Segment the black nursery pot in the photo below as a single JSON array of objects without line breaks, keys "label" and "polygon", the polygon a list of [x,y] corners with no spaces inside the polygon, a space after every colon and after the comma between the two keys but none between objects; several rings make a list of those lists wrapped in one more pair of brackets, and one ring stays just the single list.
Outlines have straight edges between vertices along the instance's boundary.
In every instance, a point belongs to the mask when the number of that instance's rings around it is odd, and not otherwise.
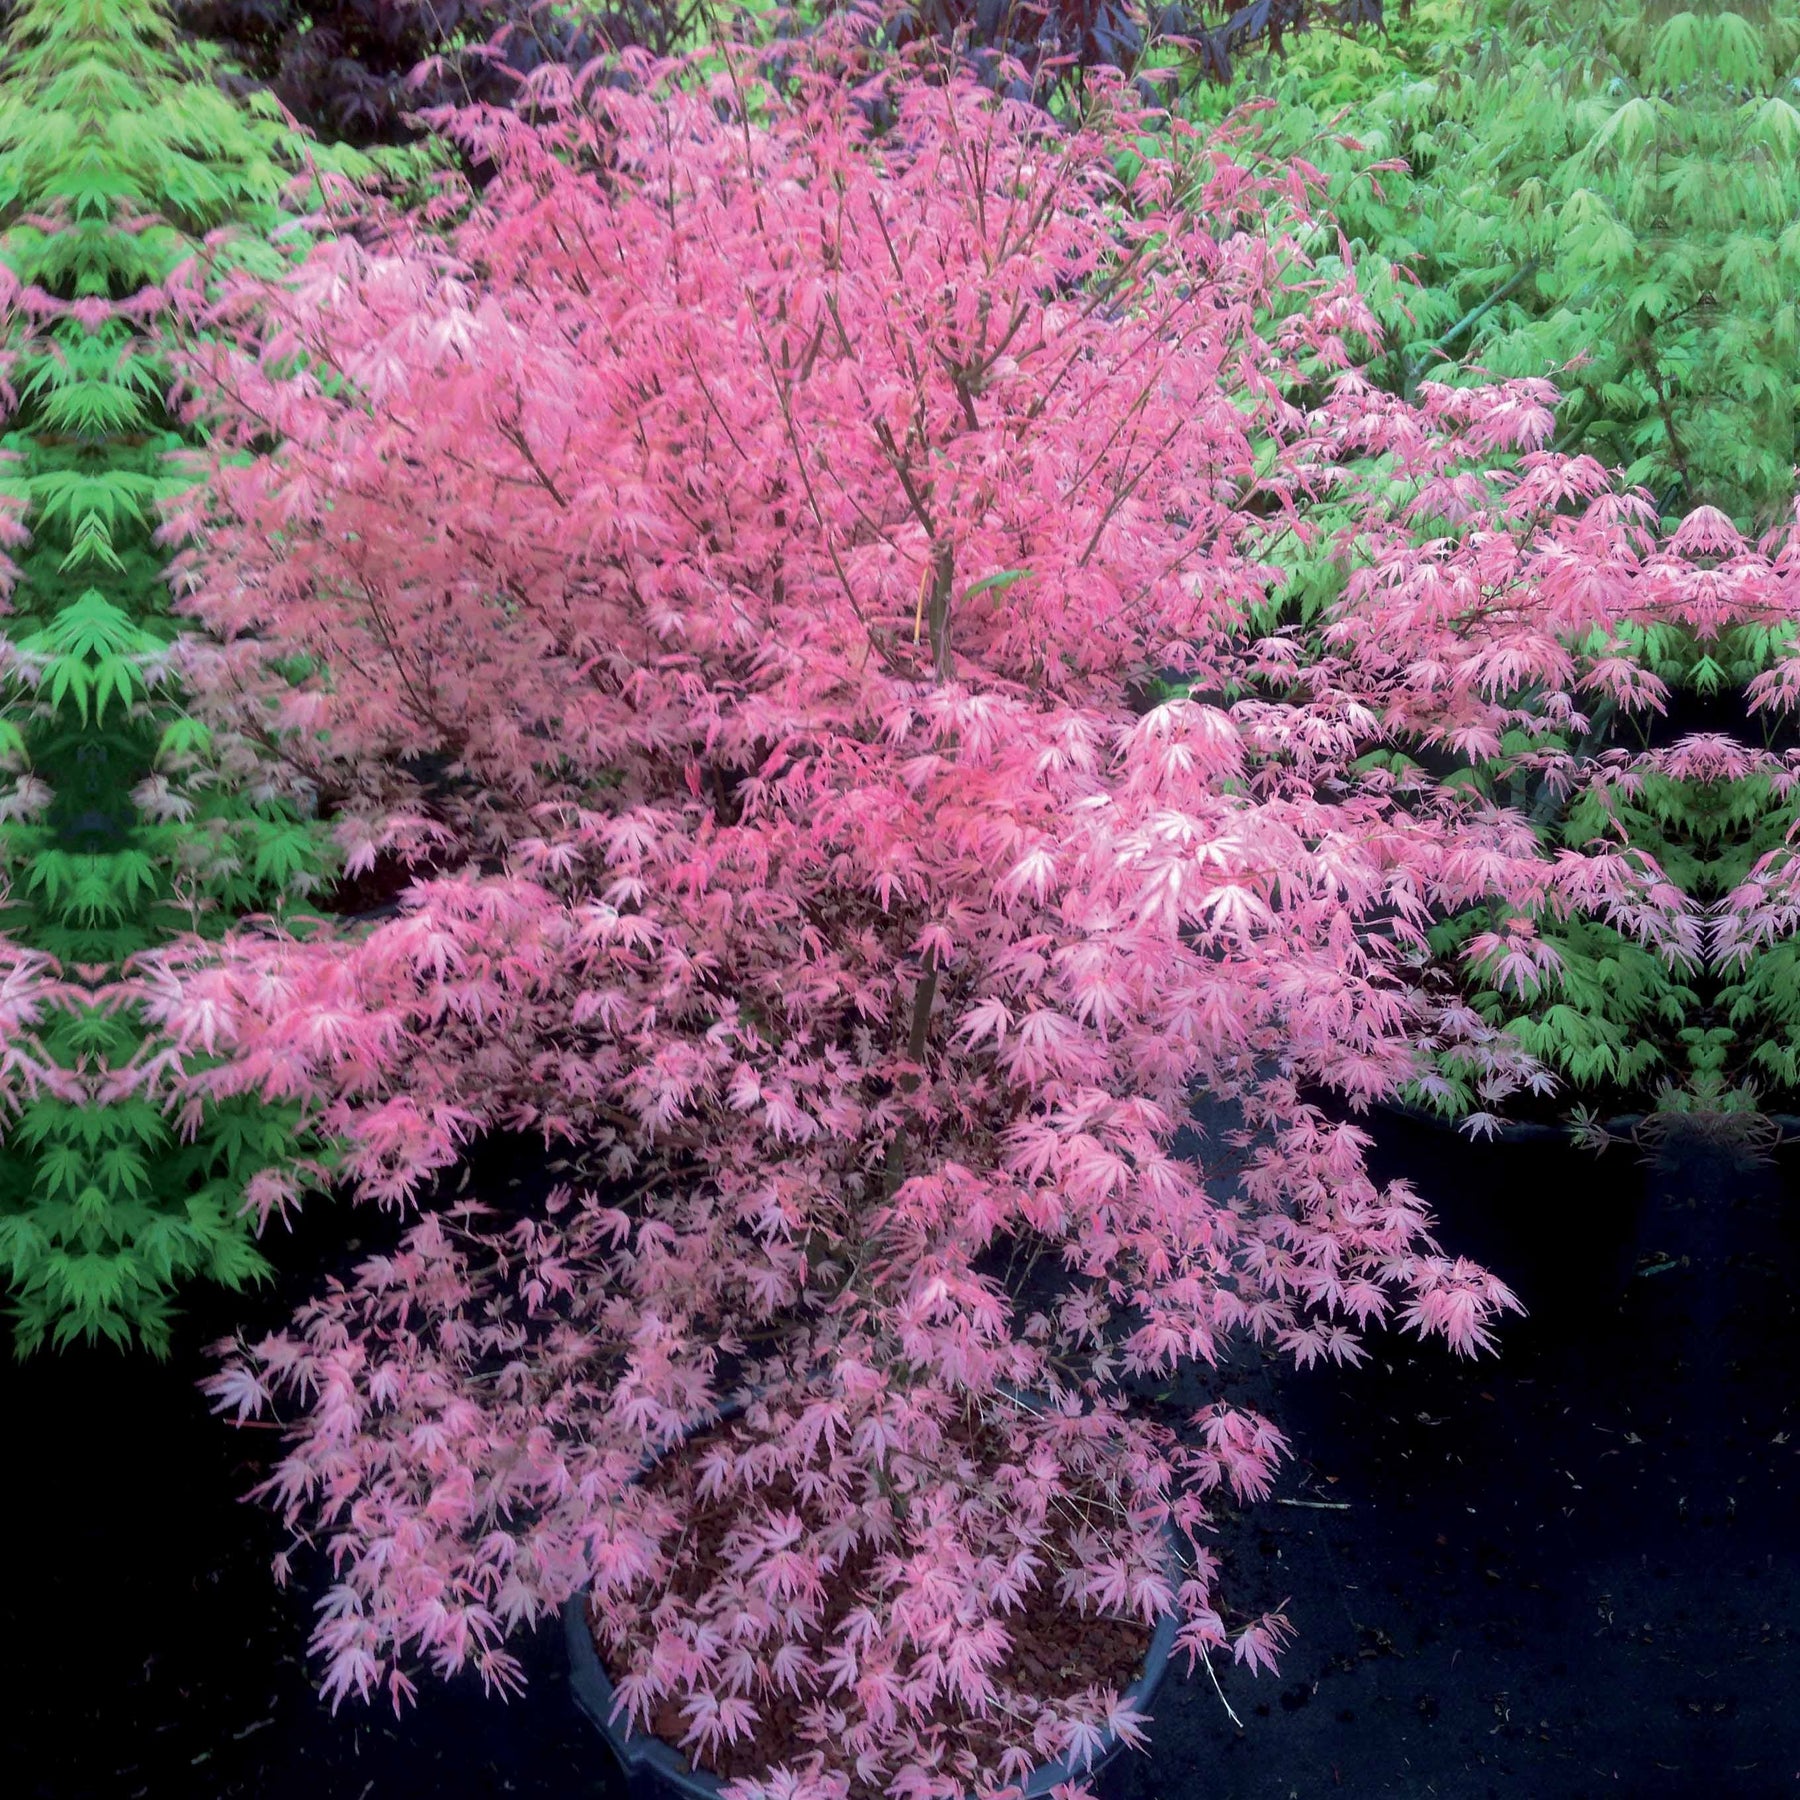
[{"label": "black nursery pot", "polygon": [[[726,1782],[694,1766],[668,1741],[626,1728],[625,1718],[613,1719],[617,1690],[600,1659],[587,1618],[587,1589],[582,1588],[562,1603],[563,1640],[569,1652],[569,1691],[616,1757],[633,1800],[674,1800],[721,1800]],[[1147,1714],[1166,1675],[1182,1620],[1178,1611],[1171,1611],[1158,1620],[1140,1674],[1122,1696],[1136,1712]],[[1079,1767],[1066,1757],[1035,1767],[1024,1784],[1023,1800],[1039,1800],[1056,1786],[1098,1773],[1126,1747],[1118,1732],[1103,1732],[1092,1761]],[[1181,1542],[1172,1525],[1164,1528],[1170,1577],[1178,1581],[1181,1574]],[[719,1418],[734,1418],[743,1409],[735,1399],[720,1410]],[[643,1464],[647,1472],[656,1458]]]},{"label": "black nursery pot", "polygon": [[[584,1589],[571,1596],[561,1611],[570,1669],[570,1689],[575,1702],[604,1738],[625,1774],[633,1800],[648,1800],[652,1795],[690,1800],[720,1800],[726,1783],[706,1771],[695,1769],[677,1748],[656,1736],[629,1730],[622,1718],[613,1719],[615,1688],[600,1659],[587,1618],[587,1593]],[[1140,1676],[1123,1696],[1135,1710],[1147,1714],[1169,1668],[1180,1620],[1173,1611],[1157,1622]],[[1115,1732],[1105,1731],[1091,1763],[1084,1770],[1063,1759],[1034,1768],[1023,1789],[1024,1800],[1041,1800],[1054,1786],[1096,1773],[1116,1758],[1125,1745]],[[1179,1578],[1179,1542],[1172,1528],[1166,1533],[1170,1575]],[[735,1402],[721,1409],[720,1418],[733,1417],[742,1408]]]},{"label": "black nursery pot", "polygon": [[[676,1748],[657,1737],[629,1731],[610,1718],[616,1690],[600,1661],[586,1617],[586,1592],[571,1597],[562,1610],[570,1666],[570,1688],[577,1705],[601,1733],[626,1773],[634,1799],[641,1795],[679,1796],[681,1800],[719,1800],[725,1785],[718,1777],[692,1767]],[[1141,1676],[1124,1697],[1139,1711],[1147,1713],[1169,1667],[1178,1625],[1177,1615],[1168,1614],[1158,1623]],[[1056,1784],[1077,1780],[1082,1773],[1063,1760],[1035,1768],[1024,1788],[1025,1800],[1041,1800]],[[1117,1756],[1124,1744],[1109,1731],[1086,1774],[1094,1774]]]},{"label": "black nursery pot", "polygon": [[1379,1179],[1407,1178],[1437,1220],[1435,1235],[1446,1254],[1474,1259],[1504,1281],[1524,1304],[1532,1328],[1555,1332],[1620,1303],[1636,1267],[1647,1185],[1647,1164],[1631,1142],[1616,1142],[1599,1152],[1577,1145],[1559,1127],[1505,1126],[1494,1139],[1471,1139],[1444,1121],[1405,1108],[1376,1107],[1371,1123],[1371,1169]]}]

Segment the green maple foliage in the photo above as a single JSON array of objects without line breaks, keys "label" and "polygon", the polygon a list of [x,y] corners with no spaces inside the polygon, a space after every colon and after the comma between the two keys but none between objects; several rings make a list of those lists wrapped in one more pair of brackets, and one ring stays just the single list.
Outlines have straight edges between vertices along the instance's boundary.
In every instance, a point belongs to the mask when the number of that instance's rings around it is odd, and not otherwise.
[{"label": "green maple foliage", "polygon": [[[1693,1055],[1693,1033],[1702,1008],[1701,963],[1674,963],[1600,917],[1519,915],[1497,902],[1460,912],[1427,932],[1431,950],[1445,968],[1455,968],[1469,1004],[1487,1023],[1505,1030],[1560,1081],[1556,1110],[1587,1109],[1606,1097],[1615,1108],[1621,1097],[1648,1108],[1711,1063]],[[1624,797],[1603,787],[1584,789],[1565,806],[1511,775],[1504,756],[1469,771],[1474,785],[1494,799],[1518,805],[1533,818],[1546,849],[1582,850],[1597,840],[1623,842],[1652,857],[1677,888],[1702,899],[1712,897],[1714,872],[1707,859],[1716,820],[1708,795],[1691,782],[1653,774]],[[1498,980],[1494,956],[1466,971],[1459,965],[1463,948],[1477,931],[1503,932],[1515,917],[1555,953],[1555,966],[1533,978]],[[1429,1103],[1453,1119],[1484,1108],[1468,1067],[1453,1050],[1434,1059],[1448,1087]],[[1586,748],[1604,739],[1604,723]]]},{"label": "green maple foliage", "polygon": [[215,931],[244,913],[301,902],[332,875],[333,851],[319,822],[182,712],[158,505],[191,484],[175,460],[192,438],[164,409],[170,381],[156,338],[168,321],[167,283],[204,248],[216,267],[275,259],[282,193],[306,167],[355,175],[363,165],[296,138],[268,101],[237,104],[216,88],[207,59],[180,41],[157,0],[25,0],[13,8],[0,65],[0,257],[18,284],[6,331],[17,403],[5,444],[31,536],[5,628],[5,805],[0,811],[1,930],[78,972],[91,998],[65,1010],[46,1040],[79,1096],[39,1095],[0,1145],[0,1264],[9,1270],[18,1349],[84,1335],[164,1347],[174,1286],[199,1277],[236,1287],[265,1270],[240,1207],[246,1180],[294,1156],[290,1118],[271,1108],[218,1109],[200,1120],[171,1120],[131,1094],[119,1077],[157,1044],[120,983],[131,956],[173,930]]},{"label": "green maple foliage", "polygon": [[[1792,514],[1800,371],[1800,9],[1790,0],[1551,0],[1424,0],[1383,35],[1297,39],[1288,56],[1245,68],[1228,94],[1193,93],[1187,104],[1218,116],[1255,99],[1261,110],[1241,115],[1271,155],[1305,154],[1321,172],[1325,197],[1312,238],[1323,275],[1351,262],[1387,333],[1371,351],[1371,376],[1398,393],[1421,381],[1550,376],[1561,390],[1556,447],[1589,453],[1651,491],[1666,522],[1705,505],[1758,532]],[[1673,1107],[1797,1083],[1800,1019],[1791,946],[1779,945],[1738,966],[1709,962],[1679,971],[1643,954],[1602,926],[1536,923],[1561,954],[1562,972],[1530,992],[1501,992],[1474,975],[1467,996],[1482,1016],[1511,1030],[1577,1093]],[[1573,848],[1601,831],[1652,855],[1699,908],[1715,906],[1793,823],[1793,796],[1763,773],[1714,775],[1650,772],[1631,796],[1541,808],[1545,843]],[[1706,641],[1673,626],[1627,628],[1623,647],[1687,705],[1707,706],[1745,687],[1786,653],[1793,625],[1734,626]],[[1291,619],[1315,610],[1340,578],[1328,559],[1295,554],[1282,604]],[[1501,761],[1467,775],[1493,797],[1539,807]],[[1474,914],[1442,923],[1433,946],[1448,962],[1471,933],[1504,921]],[[1587,749],[1634,745],[1638,733],[1617,719]],[[1451,1111],[1475,1103],[1458,1088]]]},{"label": "green maple foliage", "polygon": [[1270,150],[1308,152],[1328,178],[1333,219],[1391,335],[1384,379],[1398,389],[1469,364],[1505,376],[1553,374],[1563,390],[1558,447],[1588,451],[1652,489],[1666,514],[1711,504],[1749,526],[1768,526],[1792,502],[1800,347],[1800,8],[1791,0],[1549,0],[1445,0],[1417,7],[1399,40],[1326,40],[1246,75],[1229,98],[1275,100],[1260,122]]}]

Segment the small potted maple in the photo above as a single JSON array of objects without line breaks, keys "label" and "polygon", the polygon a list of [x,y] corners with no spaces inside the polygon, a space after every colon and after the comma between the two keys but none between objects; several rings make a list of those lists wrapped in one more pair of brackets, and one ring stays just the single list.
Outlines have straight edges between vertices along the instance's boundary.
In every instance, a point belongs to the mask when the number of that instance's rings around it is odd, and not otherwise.
[{"label": "small potted maple", "polygon": [[[1267,638],[1236,690],[1216,693],[1254,741],[1306,779],[1362,784],[1417,817],[1459,811],[1466,843],[1454,859],[1477,876],[1460,895],[1394,912],[1374,928],[1406,942],[1437,1011],[1416,1035],[1421,1064],[1379,1107],[1384,1145],[1459,1199],[1458,1242],[1486,1245],[1496,1266],[1575,1316],[1630,1272],[1646,1147],[1673,1129],[1766,1138],[1771,1126],[1743,1069],[1753,1016],[1779,1022],[1788,861],[1780,848],[1793,782],[1790,762],[1720,733],[1674,727],[1673,742],[1651,742],[1676,683],[1716,676],[1727,636],[1754,637],[1765,653],[1759,689],[1772,707],[1791,686],[1791,544],[1746,545],[1719,515],[1699,511],[1663,540],[1647,503],[1588,460],[1565,466],[1521,457],[1518,481],[1497,497],[1448,473],[1431,453],[1413,456],[1400,499],[1430,554],[1361,569],[1329,533],[1289,554],[1288,580],[1258,621]],[[1451,1132],[1483,1138],[1480,1166],[1501,1179],[1484,1202],[1454,1172]],[[1326,751],[1321,759],[1293,722],[1298,697]],[[1751,1060],[1779,1071],[1782,1046],[1767,1035]],[[1740,967],[1725,976],[1716,960],[1722,947]],[[1415,654],[1415,638],[1436,636],[1431,653]],[[1594,1161],[1617,1138],[1636,1142]]]},{"label": "small potted maple", "polygon": [[[1766,1090],[1791,1085],[1793,1064],[1784,1047],[1786,841],[1792,822],[1795,756],[1775,743],[1792,702],[1792,531],[1751,546],[1721,513],[1702,507],[1634,562],[1637,597],[1606,639],[1573,646],[1591,688],[1608,662],[1619,673],[1614,687],[1572,731],[1512,732],[1500,755],[1458,774],[1497,803],[1510,796],[1566,872],[1550,904],[1514,905],[1504,895],[1436,925],[1429,946],[1443,963],[1456,959],[1472,1006],[1514,1035],[1557,1085],[1539,1098],[1540,1135],[1572,1120],[1592,1137],[1710,1121],[1716,1131],[1755,1127]],[[1452,1052],[1438,1059],[1437,1082],[1415,1093],[1449,1119],[1488,1110]],[[1656,934],[1594,871],[1632,862],[1665,914]],[[1504,1110],[1515,1136],[1530,1131],[1514,1099]]]},{"label": "small potted maple", "polygon": [[[1497,807],[1507,805],[1541,842],[1550,882],[1521,892],[1501,888],[1430,923],[1420,950],[1431,978],[1463,1002],[1443,1015],[1452,1030],[1421,1039],[1429,1064],[1388,1107],[1388,1115],[1481,1135],[1509,1168],[1497,1206],[1509,1230],[1481,1241],[1496,1266],[1581,1314],[1599,1293],[1589,1270],[1607,1264],[1615,1293],[1632,1267],[1645,1152],[1676,1133],[1760,1148],[1775,1138],[1784,1062],[1781,1037],[1790,876],[1784,844],[1792,815],[1793,759],[1765,741],[1792,688],[1793,666],[1782,642],[1793,543],[1746,544],[1721,515],[1700,510],[1663,542],[1645,541],[1617,572],[1630,575],[1631,602],[1606,631],[1566,645],[1573,697],[1540,683],[1519,692],[1520,717],[1491,756],[1435,773]],[[1764,719],[1697,704],[1731,673],[1740,674]],[[1500,1029],[1522,1054],[1497,1058],[1488,1033]],[[1368,758],[1393,773],[1411,766],[1400,752]],[[1559,1153],[1584,1159],[1578,1176],[1558,1164]],[[1562,1198],[1573,1180],[1583,1198],[1574,1210]],[[1746,659],[1744,640],[1762,648],[1760,668]],[[1570,1229],[1579,1229],[1585,1246],[1571,1255]],[[1585,715],[1569,704],[1586,690]]]},{"label": "small potted maple", "polygon": [[[957,1796],[1069,1774],[1146,1728],[1133,1685],[1165,1652],[1270,1665],[1284,1622],[1233,1615],[1207,1542],[1213,1511],[1267,1494],[1283,1440],[1221,1393],[1179,1420],[1143,1406],[1140,1384],[1251,1338],[1298,1360],[1351,1357],[1371,1321],[1480,1349],[1512,1297],[1479,1266],[1439,1251],[1420,1195],[1369,1178],[1361,1136],[1308,1098],[1393,1092],[1441,1014],[1389,923],[1469,901],[1516,853],[1456,796],[1409,806],[1353,777],[1332,693],[1242,713],[1184,696],[1141,704],[1158,670],[1208,685],[1279,653],[1253,624],[1273,582],[1272,519],[1300,521],[1370,456],[1475,471],[1548,426],[1530,392],[1386,399],[1343,372],[1369,316],[1346,283],[1289,304],[1305,260],[1262,229],[1268,181],[1096,74],[1082,116],[1061,129],[918,54],[879,60],[848,20],[769,61],[745,45],[640,71],[630,89],[566,69],[532,77],[533,118],[472,109],[437,120],[495,177],[421,219],[365,198],[288,286],[237,281],[184,369],[220,447],[181,566],[185,612],[212,636],[185,669],[197,710],[301,797],[330,790],[350,873],[386,854],[432,858],[385,920],[294,935],[257,927],[146,959],[142,1002],[173,1046],[141,1084],[171,1105],[232,1091],[286,1095],[359,1195],[409,1205],[484,1131],[535,1130],[572,1165],[541,1207],[449,1180],[400,1241],[263,1342],[227,1344],[214,1399],[241,1417],[281,1407],[291,1439],[267,1492],[333,1559],[316,1645],[330,1696],[409,1695],[417,1663],[515,1682],[509,1632],[571,1607],[608,1682],[607,1721],[730,1776],[740,1794]],[[1363,484],[1360,682],[1420,687],[1456,632],[1406,612],[1418,548],[1383,483]],[[1176,1152],[1198,1092],[1236,1109],[1232,1143]],[[1474,667],[1427,703],[1493,728]]]}]

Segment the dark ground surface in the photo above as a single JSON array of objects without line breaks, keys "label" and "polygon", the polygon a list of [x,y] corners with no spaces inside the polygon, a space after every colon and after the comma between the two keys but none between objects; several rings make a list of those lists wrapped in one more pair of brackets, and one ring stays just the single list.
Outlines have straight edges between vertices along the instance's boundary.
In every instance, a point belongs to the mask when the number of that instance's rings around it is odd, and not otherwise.
[{"label": "dark ground surface", "polygon": [[[1278,1678],[1219,1669],[1236,1727],[1203,1673],[1170,1679],[1156,1705],[1152,1755],[1118,1764],[1101,1779],[1106,1800],[1302,1800],[1324,1796],[1800,1795],[1800,1538],[1791,1527],[1800,1468],[1800,1200],[1790,1168],[1752,1170],[1691,1150],[1650,1175],[1638,1206],[1618,1150],[1598,1166],[1559,1150],[1451,1146],[1421,1131],[1385,1142],[1384,1173],[1407,1173],[1440,1205],[1446,1244],[1485,1255],[1534,1309],[1507,1329],[1502,1357],[1471,1363],[1385,1341],[1362,1371],[1237,1377],[1238,1392],[1271,1410],[1298,1448],[1280,1496],[1227,1538],[1229,1591],[1251,1607],[1285,1600],[1298,1634]],[[269,1584],[275,1523],[239,1501],[273,1439],[211,1420],[191,1384],[210,1366],[200,1350],[234,1314],[229,1302],[190,1322],[169,1365],[84,1351],[0,1372],[10,1469],[0,1488],[9,1578],[4,1591],[0,1789],[23,1800],[459,1800],[460,1796],[620,1800],[606,1752],[569,1701],[554,1630],[531,1648],[531,1693],[508,1704],[432,1683],[407,1719],[347,1706],[335,1720],[312,1694],[304,1664],[309,1598]],[[277,1252],[290,1274],[247,1310],[273,1324],[316,1277],[344,1223],[317,1216],[300,1241]],[[1565,1245],[1564,1274],[1533,1243]]]},{"label": "dark ground surface", "polygon": [[[1251,1800],[1328,1795],[1555,1796],[1800,1794],[1800,1535],[1793,1530],[1800,1475],[1800,1243],[1791,1168],[1746,1168],[1693,1148],[1647,1174],[1640,1207],[1629,1206],[1630,1173],[1534,1149],[1459,1152],[1443,1208],[1446,1243],[1476,1249],[1532,1304],[1532,1318],[1509,1325],[1500,1358],[1461,1363],[1436,1351],[1402,1359],[1391,1344],[1360,1371],[1283,1376],[1267,1404],[1297,1446],[1282,1497],[1332,1506],[1273,1505],[1234,1537],[1227,1572],[1260,1605],[1283,1601],[1298,1633],[1277,1679],[1221,1670],[1222,1690],[1244,1725],[1235,1729],[1201,1672],[1158,1704],[1153,1756],[1107,1774],[1108,1800],[1204,1794]],[[1618,1270],[1615,1298],[1595,1306],[1517,1233],[1496,1226],[1503,1197],[1510,1211],[1539,1204],[1544,1241],[1568,1218],[1569,1270]],[[1442,1151],[1416,1142],[1385,1171],[1448,1175]]]}]

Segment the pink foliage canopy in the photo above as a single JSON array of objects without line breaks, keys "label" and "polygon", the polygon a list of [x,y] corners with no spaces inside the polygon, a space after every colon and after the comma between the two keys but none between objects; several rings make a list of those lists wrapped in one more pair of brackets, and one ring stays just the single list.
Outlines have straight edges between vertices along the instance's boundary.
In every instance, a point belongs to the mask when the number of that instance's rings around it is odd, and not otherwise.
[{"label": "pink foliage canopy", "polygon": [[[1369,1178],[1362,1133],[1319,1109],[1327,1089],[1362,1103],[1421,1073],[1421,1045],[1463,1044],[1500,1091],[1539,1074],[1419,972],[1423,925],[1477,898],[1598,911],[1675,959],[1700,946],[1688,903],[1644,858],[1545,854],[1520,816],[1352,765],[1385,744],[1473,757],[1583,721],[1595,700],[1654,704],[1617,640],[1624,619],[1717,604],[1709,557],[1656,547],[1645,509],[1590,463],[1549,455],[1541,384],[1381,396],[1354,369],[1371,318],[1266,222],[1307,188],[1135,114],[1114,91],[1071,133],[956,82],[895,78],[896,125],[876,135],[826,51],[775,86],[745,53],[724,77],[643,69],[633,91],[553,68],[533,78],[541,118],[468,110],[442,123],[499,170],[489,189],[411,218],[370,202],[290,282],[190,303],[231,327],[189,357],[189,388],[239,446],[171,515],[195,704],[333,820],[353,869],[397,855],[420,869],[398,915],[366,929],[246,930],[141,958],[133,994],[167,1036],[126,1079],[175,1108],[230,1090],[298,1100],[361,1195],[405,1202],[482,1130],[526,1125],[583,1145],[592,1175],[528,1218],[472,1200],[437,1209],[273,1338],[229,1347],[213,1395],[243,1418],[286,1398],[300,1409],[271,1493],[329,1546],[335,1575],[317,1638],[331,1694],[410,1691],[409,1658],[515,1680],[504,1637],[588,1583],[635,1718],[680,1695],[699,1741],[739,1733],[781,1685],[805,1696],[812,1755],[767,1792],[956,1795],[1137,1724],[1114,1693],[1041,1704],[1002,1673],[1023,1589],[1149,1619],[1179,1605],[1182,1649],[1269,1662],[1285,1622],[1228,1623],[1204,1541],[1209,1497],[1265,1495],[1284,1446],[1268,1421],[1219,1401],[1180,1434],[1127,1411],[1129,1389],[1247,1337],[1297,1359],[1348,1358],[1381,1321],[1474,1351],[1512,1298],[1487,1272],[1438,1250],[1418,1195]],[[683,1520],[637,1479],[736,1388],[751,1437],[709,1476],[748,1508],[734,1575],[699,1602],[660,1600]],[[1262,628],[1285,532],[1334,549],[1345,581],[1324,619]],[[846,1619],[824,1634],[821,1595],[857,1547],[876,1552]],[[929,1720],[946,1695],[1002,1732],[992,1761]],[[952,1430],[980,1416],[1013,1446],[997,1467],[958,1460]],[[1236,1120],[1198,1148],[1180,1132],[1200,1091]],[[805,1517],[754,1501],[780,1482],[813,1497]],[[297,1195],[303,1169],[249,1196],[266,1214]],[[1108,1523],[1063,1523],[1078,1488]]]}]

